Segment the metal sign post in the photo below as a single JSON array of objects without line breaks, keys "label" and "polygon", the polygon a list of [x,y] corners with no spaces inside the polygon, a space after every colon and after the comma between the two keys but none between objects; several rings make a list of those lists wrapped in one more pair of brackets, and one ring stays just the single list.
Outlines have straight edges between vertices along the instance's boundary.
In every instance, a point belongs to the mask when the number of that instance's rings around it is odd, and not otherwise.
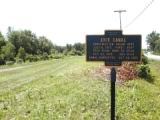
[{"label": "metal sign post", "polygon": [[111,120],[115,120],[115,89],[116,75],[116,71],[115,67],[112,67],[111,70]]}]

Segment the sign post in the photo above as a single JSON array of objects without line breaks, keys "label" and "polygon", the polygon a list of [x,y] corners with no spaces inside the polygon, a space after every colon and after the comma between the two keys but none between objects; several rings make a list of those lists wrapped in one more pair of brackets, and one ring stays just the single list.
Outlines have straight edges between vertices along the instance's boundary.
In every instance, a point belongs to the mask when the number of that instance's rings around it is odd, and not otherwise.
[{"label": "sign post", "polygon": [[112,67],[111,70],[111,120],[115,120],[115,89],[116,75],[116,71],[115,67]]},{"label": "sign post", "polygon": [[103,61],[105,62],[105,66],[112,66],[111,71],[111,120],[115,120],[115,107],[116,109],[115,102],[115,90],[116,74],[116,70],[114,66],[121,66],[122,62],[126,61],[131,62],[136,62],[141,61],[141,35],[123,35],[121,30],[106,30],[104,35],[87,35],[86,38],[86,60],[89,61]]}]

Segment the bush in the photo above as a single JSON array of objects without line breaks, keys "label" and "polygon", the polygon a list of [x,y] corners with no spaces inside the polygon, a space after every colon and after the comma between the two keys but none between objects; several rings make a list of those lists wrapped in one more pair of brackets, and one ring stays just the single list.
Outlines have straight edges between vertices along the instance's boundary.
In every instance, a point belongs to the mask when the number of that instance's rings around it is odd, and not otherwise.
[{"label": "bush", "polygon": [[49,58],[48,54],[46,52],[44,53],[43,54],[42,59],[44,60],[48,60]]},{"label": "bush", "polygon": [[33,55],[27,54],[26,59],[27,61],[31,62],[32,60]]},{"label": "bush", "polygon": [[150,68],[148,65],[140,65],[138,69],[138,75],[139,77],[147,79],[151,77]]},{"label": "bush", "polygon": [[53,59],[53,55],[49,55],[49,59]]},{"label": "bush", "polygon": [[6,61],[6,65],[13,65],[15,62],[16,61]]},{"label": "bush", "polygon": [[149,63],[149,62],[148,58],[144,55],[142,55],[142,63],[145,65]]},{"label": "bush", "polygon": [[30,62],[35,62],[39,60],[39,57],[35,55],[34,56],[32,55],[27,55],[26,60],[28,60]]},{"label": "bush", "polygon": [[82,52],[77,50],[75,53],[76,55],[81,56],[84,54]]},{"label": "bush", "polygon": [[75,55],[82,56],[83,54],[83,52],[78,50],[73,49],[73,51],[72,49],[69,53],[68,51],[68,55],[77,56]]},{"label": "bush", "polygon": [[4,57],[1,53],[0,55],[0,65],[4,65],[5,63]]},{"label": "bush", "polygon": [[23,59],[21,59],[17,58],[16,62],[19,64],[22,64],[24,62]]},{"label": "bush", "polygon": [[52,55],[53,59],[61,59],[65,57],[61,54],[57,54],[53,56]]},{"label": "bush", "polygon": [[35,55],[32,57],[32,62],[35,62],[39,60],[39,57]]},{"label": "bush", "polygon": [[21,47],[20,47],[18,51],[17,57],[22,60],[19,61],[23,60],[22,61],[22,62],[25,61],[26,55],[25,49]]}]

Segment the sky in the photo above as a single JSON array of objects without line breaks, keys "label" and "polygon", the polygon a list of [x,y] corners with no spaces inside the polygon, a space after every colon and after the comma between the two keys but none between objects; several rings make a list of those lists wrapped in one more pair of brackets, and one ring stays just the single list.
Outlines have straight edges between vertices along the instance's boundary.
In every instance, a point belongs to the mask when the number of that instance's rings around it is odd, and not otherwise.
[{"label": "sky", "polygon": [[[22,30],[26,29],[30,30],[38,36],[45,36],[55,44],[60,45],[73,44],[79,42],[85,43],[86,35],[104,34],[104,30],[119,30],[119,13],[112,12],[115,10],[126,10],[127,12],[122,13],[122,24],[123,34],[142,34],[142,47],[146,48],[145,39],[146,41],[146,35],[150,33],[154,30],[155,31],[160,32],[160,18],[159,14],[160,8],[160,0],[4,0],[0,0],[0,31],[6,36],[8,26],[10,26],[15,30]],[[152,1],[154,2],[131,24],[129,23]]]}]

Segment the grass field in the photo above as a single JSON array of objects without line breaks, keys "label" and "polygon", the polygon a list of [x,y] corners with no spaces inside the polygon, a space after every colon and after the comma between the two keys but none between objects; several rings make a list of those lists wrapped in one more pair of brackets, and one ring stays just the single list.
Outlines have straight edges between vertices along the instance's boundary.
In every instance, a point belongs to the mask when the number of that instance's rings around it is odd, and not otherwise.
[{"label": "grass field", "polygon": [[[0,119],[5,120],[110,120],[110,82],[105,81],[104,77],[95,77],[92,71],[98,67],[102,66],[103,63],[85,63],[85,57],[69,57],[64,59],[44,61],[34,63],[19,65],[14,65],[10,67],[6,66],[0,67]],[[116,116],[117,120],[160,120],[160,76],[159,78],[160,70],[160,62],[151,62],[150,65],[152,69],[153,74],[155,77],[155,83],[150,83],[144,80],[136,80],[125,83],[125,85],[117,85],[116,94],[117,95],[116,100]]]}]

